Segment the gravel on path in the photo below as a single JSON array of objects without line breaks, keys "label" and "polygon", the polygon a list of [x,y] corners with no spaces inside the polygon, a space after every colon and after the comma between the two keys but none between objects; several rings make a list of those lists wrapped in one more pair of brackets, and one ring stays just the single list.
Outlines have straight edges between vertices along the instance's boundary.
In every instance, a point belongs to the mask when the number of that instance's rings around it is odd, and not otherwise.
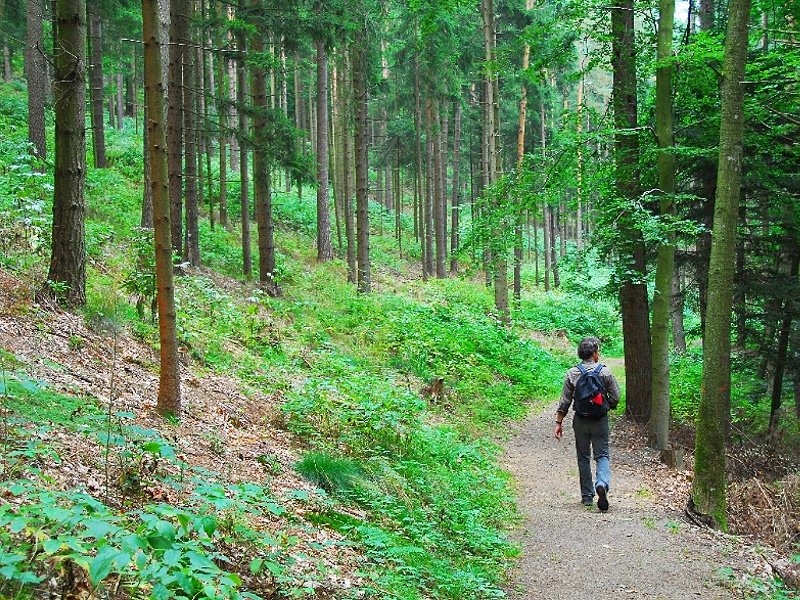
[{"label": "gravel on path", "polygon": [[611,447],[612,480],[609,494],[610,510],[602,514],[595,506],[588,508],[581,506],[570,414],[565,423],[563,439],[559,441],[553,437],[555,405],[521,423],[506,446],[505,465],[517,481],[518,506],[523,520],[514,535],[522,550],[520,562],[507,591],[512,600],[587,600],[595,598],[609,600],[680,600],[700,598],[713,600],[731,598],[732,594],[717,583],[715,575],[726,564],[719,545],[704,533],[688,524],[679,510],[669,513],[655,504],[641,471],[644,467],[623,449]]}]

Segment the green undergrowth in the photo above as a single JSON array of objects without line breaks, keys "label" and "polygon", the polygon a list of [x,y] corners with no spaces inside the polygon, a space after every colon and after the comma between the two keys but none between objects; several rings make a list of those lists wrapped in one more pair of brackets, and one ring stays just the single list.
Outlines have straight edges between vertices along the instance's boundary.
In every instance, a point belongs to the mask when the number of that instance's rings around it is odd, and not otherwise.
[{"label": "green undergrowth", "polygon": [[[360,296],[346,280],[346,264],[340,259],[316,265],[314,244],[315,198],[277,192],[275,196],[277,263],[275,275],[284,295],[271,299],[243,277],[238,232],[201,222],[200,243],[205,272],[176,278],[179,341],[191,360],[191,371],[221,373],[241,379],[243,392],[255,388],[284,398],[281,414],[269,425],[287,428],[304,450],[296,470],[321,490],[307,512],[314,523],[336,529],[367,556],[361,568],[369,598],[497,598],[509,561],[518,551],[504,535],[517,518],[510,484],[499,464],[498,440],[510,420],[521,418],[530,407],[556,398],[566,363],[523,338],[519,326],[564,330],[575,337],[598,324],[572,313],[597,313],[597,303],[541,305],[538,297],[526,301],[513,326],[497,320],[490,292],[467,280],[416,282],[404,280],[409,269],[393,238],[394,215],[371,205],[374,293]],[[296,542],[279,531],[270,536],[250,525],[261,514],[288,519],[281,499],[272,498],[266,488],[228,485],[177,460],[178,452],[158,433],[135,428],[128,415],[105,415],[96,401],[50,387],[24,375],[24,365],[8,365],[4,392],[19,402],[9,422],[15,427],[51,427],[89,436],[108,449],[108,459],[119,477],[100,486],[116,490],[115,503],[81,489],[59,490],[40,470],[20,478],[24,469],[46,460],[27,455],[47,452],[53,461],[60,450],[43,435],[31,448],[12,435],[18,466],[4,472],[1,493],[15,500],[0,510],[0,594],[20,598],[67,568],[80,573],[98,598],[116,584],[138,598],[208,598],[269,597],[269,584],[280,597],[313,593],[292,572]],[[105,334],[127,330],[156,348],[159,334],[151,313],[153,284],[149,233],[137,229],[141,199],[140,142],[129,129],[109,133],[109,170],[88,169],[87,247],[91,260],[84,313],[87,324]],[[2,166],[14,175],[1,179],[3,267],[42,278],[48,256],[50,175],[38,175],[27,156],[23,134],[3,142]],[[10,107],[0,118],[24,124],[22,96],[0,96]],[[169,505],[148,499],[143,491],[162,485],[176,495]],[[403,242],[406,254],[420,254],[405,216]],[[613,321],[603,308],[600,336],[613,345]],[[326,574],[322,564],[312,566],[317,580]]]},{"label": "green undergrowth", "polygon": [[[311,559],[312,572],[298,568],[294,556],[298,538],[287,530],[274,529],[266,532],[253,525],[258,519],[288,518],[283,501],[307,501],[306,494],[299,492],[286,499],[274,498],[266,488],[253,484],[226,484],[215,480],[212,473],[189,469],[185,481],[162,476],[161,484],[172,484],[181,498],[168,503],[154,501],[120,505],[78,488],[64,491],[52,487],[48,476],[35,465],[61,461],[51,445],[29,440],[43,437],[48,432],[30,428],[13,428],[5,434],[4,474],[19,473],[25,477],[0,479],[0,493],[6,501],[0,508],[0,598],[35,598],[33,590],[46,588],[54,577],[63,579],[66,593],[99,597],[125,592],[132,597],[163,599],[272,598],[277,592],[283,597],[302,597],[312,594],[309,582],[321,579],[327,568]],[[141,451],[164,461],[178,461],[169,444],[152,439],[141,444]]]}]

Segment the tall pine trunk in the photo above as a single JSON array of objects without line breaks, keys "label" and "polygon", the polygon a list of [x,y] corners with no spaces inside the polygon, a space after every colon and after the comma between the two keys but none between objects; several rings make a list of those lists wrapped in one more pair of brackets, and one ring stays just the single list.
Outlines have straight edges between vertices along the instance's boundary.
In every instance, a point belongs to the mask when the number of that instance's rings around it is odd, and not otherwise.
[{"label": "tall pine trunk", "polygon": [[[253,65],[251,75],[251,87],[254,109],[253,128],[254,132],[253,173],[255,211],[258,231],[259,266],[259,282],[267,293],[273,296],[279,295],[280,291],[274,277],[275,267],[274,222],[272,218],[270,168],[267,150],[268,143],[266,127],[267,123],[266,113],[268,109],[267,98],[266,75],[262,66]],[[254,54],[262,53],[264,49],[263,31],[255,31],[251,38],[251,47]],[[263,8],[263,0],[251,0],[251,7],[260,12]]]},{"label": "tall pine trunk", "polygon": [[61,299],[71,306],[82,306],[85,302],[86,261],[85,222],[86,205],[84,192],[86,169],[85,112],[85,83],[86,9],[84,0],[58,0],[56,16],[58,27],[58,35],[56,49],[54,94],[58,100],[55,104],[55,166],[51,257],[48,275],[48,294]]},{"label": "tall pine trunk", "polygon": [[[649,419],[651,399],[652,365],[649,314],[646,280],[646,258],[644,245],[639,231],[630,231],[628,247],[621,249],[629,275],[622,283],[620,294],[620,304],[622,312],[626,383],[626,415],[635,420],[645,422]],[[639,200],[639,148],[637,128],[637,94],[634,13],[633,0],[622,0],[611,11],[612,33],[613,101],[615,129],[615,155],[617,188],[631,203]]]},{"label": "tall pine trunk", "polygon": [[97,6],[93,3],[88,6],[88,21],[90,56],[90,69],[89,73],[92,135],[92,145],[95,168],[103,168],[107,166],[105,146],[104,127],[104,79],[102,65],[102,38],[101,21]]},{"label": "tall pine trunk", "polygon": [[161,44],[158,29],[159,13],[157,0],[142,0],[144,51],[145,104],[148,117],[146,124],[149,144],[146,151],[150,156],[150,178],[145,183],[151,187],[154,216],[154,238],[156,265],[156,279],[160,344],[160,378],[157,405],[158,412],[164,415],[180,416],[181,406],[180,375],[176,327],[176,313],[174,295],[170,214],[170,203],[168,187],[166,136],[164,125],[164,83],[162,77]]},{"label": "tall pine trunk", "polygon": [[196,54],[193,47],[186,47],[183,54],[183,128],[185,167],[185,236],[184,259],[196,267],[200,265],[199,242],[198,171],[198,130],[195,91],[196,87]]},{"label": "tall pine trunk", "polygon": [[[244,34],[240,33],[237,37],[237,48],[239,55],[236,64],[236,71],[237,83],[236,88],[238,111],[238,135],[242,137],[237,143],[238,157],[238,164],[240,175],[240,200],[243,265],[243,273],[245,277],[251,277],[252,271],[250,216],[248,159],[247,155],[248,147],[246,140],[248,129],[248,120],[245,102],[247,82],[244,59],[245,43]],[[242,9],[238,7],[237,13]]]},{"label": "tall pine trunk", "polygon": [[453,163],[451,226],[451,250],[450,273],[454,276],[458,271],[458,263],[457,254],[459,243],[459,222],[460,198],[459,189],[460,183],[459,179],[460,173],[460,153],[462,129],[462,125],[461,121],[462,113],[461,101],[458,97],[455,101],[454,130]]},{"label": "tall pine trunk", "polygon": [[353,97],[355,112],[355,152],[357,221],[356,225],[357,233],[357,249],[358,271],[357,284],[359,292],[368,293],[371,289],[371,275],[369,245],[368,180],[368,141],[367,137],[368,111],[367,82],[366,31],[360,31],[358,37],[353,46]]},{"label": "tall pine trunk", "polygon": [[318,117],[317,138],[317,176],[318,180],[317,195],[317,256],[319,261],[323,262],[333,258],[329,204],[329,152],[328,119],[328,56],[322,40],[318,38],[316,42],[317,62],[317,113]]},{"label": "tall pine trunk", "polygon": [[41,159],[46,159],[46,142],[44,105],[47,70],[43,52],[43,10],[41,1],[29,1],[27,11],[26,47],[25,52],[25,70],[28,86],[28,139],[33,147],[34,155]]},{"label": "tall pine trunk", "polygon": [[188,35],[188,0],[170,0],[169,60],[168,103],[166,119],[167,123],[169,190],[172,230],[171,239],[174,253],[183,256],[183,121],[184,81],[183,74],[184,50]]}]

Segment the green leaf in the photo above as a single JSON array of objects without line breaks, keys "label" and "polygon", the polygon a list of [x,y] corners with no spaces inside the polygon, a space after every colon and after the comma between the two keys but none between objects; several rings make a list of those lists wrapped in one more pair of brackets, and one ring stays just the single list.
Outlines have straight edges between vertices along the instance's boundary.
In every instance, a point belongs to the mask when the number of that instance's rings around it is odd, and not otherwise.
[{"label": "green leaf", "polygon": [[254,576],[261,572],[263,566],[264,560],[260,558],[256,558],[251,561],[250,566],[250,571]]},{"label": "green leaf", "polygon": [[164,553],[163,562],[167,565],[172,566],[178,564],[180,560],[182,554],[180,550],[174,549],[169,549]]},{"label": "green leaf", "polygon": [[96,585],[108,576],[114,564],[114,559],[118,552],[115,548],[106,546],[100,550],[95,558],[90,562],[89,569],[89,578],[93,585]]},{"label": "green leaf", "polygon": [[29,523],[31,519],[24,517],[17,517],[11,521],[10,528],[11,533],[18,533],[22,532]]},{"label": "green leaf", "polygon": [[46,554],[50,555],[55,554],[61,549],[64,545],[61,540],[52,538],[43,542],[43,548]]},{"label": "green leaf", "polygon": [[118,531],[120,529],[115,525],[111,524],[106,521],[99,519],[89,519],[83,523],[88,535],[96,540],[100,540],[106,537],[110,533]]}]

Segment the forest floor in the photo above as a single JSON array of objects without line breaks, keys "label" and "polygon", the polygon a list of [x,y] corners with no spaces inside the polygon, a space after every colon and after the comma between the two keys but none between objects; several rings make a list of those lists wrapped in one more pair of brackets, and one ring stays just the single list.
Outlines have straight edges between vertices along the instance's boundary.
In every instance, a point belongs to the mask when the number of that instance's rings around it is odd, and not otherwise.
[{"label": "forest floor", "polygon": [[738,538],[700,529],[689,523],[683,515],[689,475],[664,469],[654,452],[642,450],[641,433],[637,426],[619,418],[613,420],[611,440],[612,470],[609,512],[601,513],[595,505],[589,508],[581,506],[570,414],[567,418],[564,437],[559,442],[554,437],[554,404],[517,425],[506,446],[505,463],[517,482],[518,505],[523,519],[514,535],[522,550],[520,563],[511,580],[508,592],[512,600],[581,600],[591,598],[681,600],[689,598],[719,599],[739,596],[728,585],[737,574],[755,570],[753,551]]}]

